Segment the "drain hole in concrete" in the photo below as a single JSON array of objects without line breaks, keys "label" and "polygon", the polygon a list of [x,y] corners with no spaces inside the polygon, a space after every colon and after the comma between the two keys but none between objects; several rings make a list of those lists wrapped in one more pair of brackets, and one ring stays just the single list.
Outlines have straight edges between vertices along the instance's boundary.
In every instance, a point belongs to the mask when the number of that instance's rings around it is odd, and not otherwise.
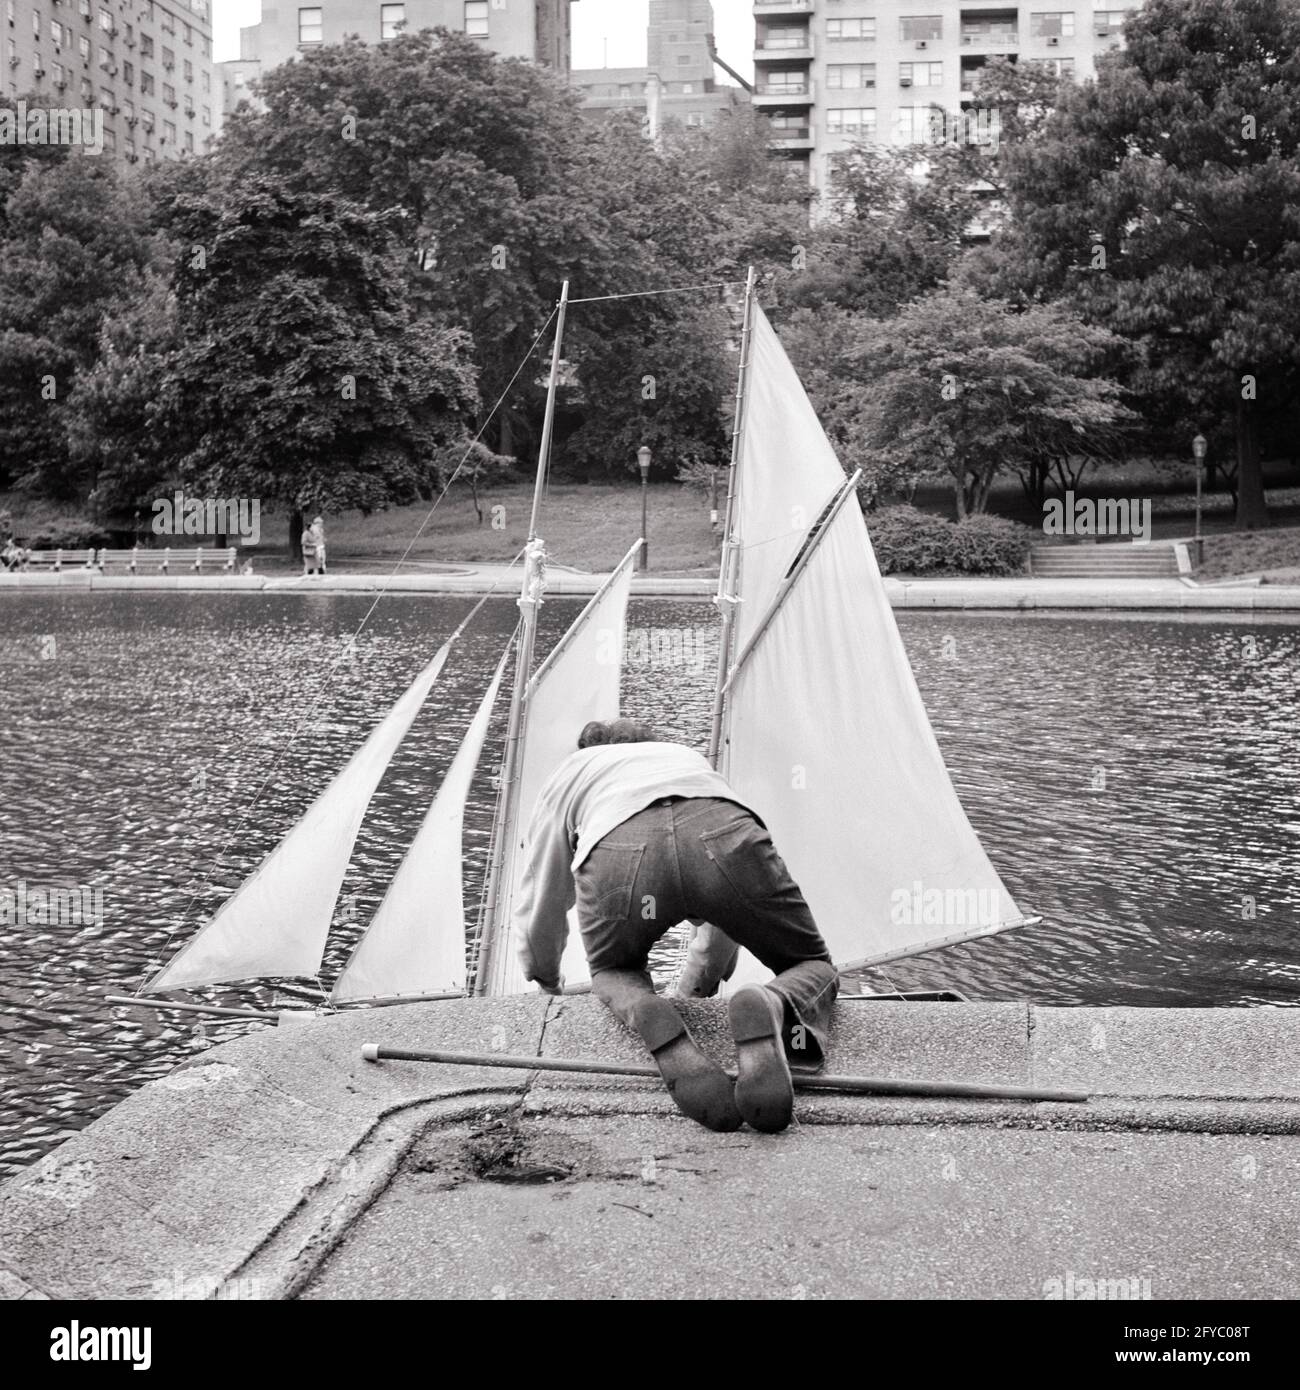
[{"label": "drain hole in concrete", "polygon": [[526,1131],[515,1124],[501,1122],[472,1131],[435,1131],[425,1136],[408,1163],[413,1172],[433,1175],[452,1185],[475,1180],[511,1184],[547,1184],[592,1174],[594,1155],[585,1151],[587,1147],[560,1136]]}]

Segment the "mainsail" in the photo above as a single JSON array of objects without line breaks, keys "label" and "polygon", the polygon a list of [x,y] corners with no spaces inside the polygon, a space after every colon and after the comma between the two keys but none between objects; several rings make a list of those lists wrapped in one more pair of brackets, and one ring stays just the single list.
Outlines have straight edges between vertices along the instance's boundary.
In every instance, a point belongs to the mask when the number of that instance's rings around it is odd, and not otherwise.
[{"label": "mainsail", "polygon": [[151,993],[222,982],[270,977],[315,977],[321,963],[334,910],[361,822],[379,781],[437,679],[460,629],[427,665],[334,779],[222,908],[143,989]]},{"label": "mainsail", "polygon": [[[635,558],[641,546],[637,541],[530,679],[525,697],[522,762],[515,794],[518,813],[510,832],[502,868],[506,886],[499,899],[495,923],[488,923],[495,936],[484,993],[513,994],[527,989],[510,929],[510,914],[525,864],[523,852],[532,812],[542,786],[562,760],[576,749],[576,736],[588,721],[617,718],[626,625],[626,613]],[[585,954],[571,915],[571,929],[561,969],[569,986],[588,979]]]},{"label": "mainsail", "polygon": [[502,657],[487,690],[415,838],[376,913],[336,983],[331,998],[337,1003],[410,995],[463,992],[466,986],[466,931],[463,900],[462,849],[464,810],[508,657],[508,650]]},{"label": "mainsail", "polygon": [[[881,962],[1000,931],[1023,920],[971,827],[954,790],[918,691],[856,499],[808,398],[769,321],[754,303],[743,437],[737,468],[733,542],[740,547],[738,600],[724,711],[720,769],[763,817],[841,969]],[[735,982],[767,977],[756,961],[743,952]],[[945,912],[923,910],[939,893]]]}]

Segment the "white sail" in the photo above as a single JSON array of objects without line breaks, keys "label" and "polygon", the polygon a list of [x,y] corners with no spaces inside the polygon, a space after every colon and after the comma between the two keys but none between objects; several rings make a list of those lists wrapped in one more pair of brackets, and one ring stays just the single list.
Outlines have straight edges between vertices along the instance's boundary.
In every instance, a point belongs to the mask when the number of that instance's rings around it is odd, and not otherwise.
[{"label": "white sail", "polygon": [[466,985],[466,929],[463,898],[463,829],[464,809],[509,654],[503,655],[491,682],[430,807],[379,908],[336,983],[331,997],[337,1002],[463,991]]},{"label": "white sail", "polygon": [[754,301],[743,437],[736,477],[737,529],[741,545],[741,602],[737,607],[733,650],[738,652],[752,635],[823,506],[844,482],[844,472],[779,338],[759,305]]},{"label": "white sail", "polygon": [[[527,694],[523,756],[517,791],[519,814],[505,869],[506,887],[488,989],[491,994],[517,994],[531,988],[524,979],[515,942],[510,933],[510,914],[525,863],[523,851],[537,795],[557,765],[577,748],[577,736],[587,722],[618,717],[622,660],[626,634],[626,612],[638,543],[628,553],[532,677]],[[571,913],[571,928],[561,970],[569,986],[589,979],[585,954]]]},{"label": "white sail", "polygon": [[[805,564],[783,591],[783,582],[825,504],[845,486],[844,474],[792,366],[757,305],[738,501],[738,538],[742,549],[740,602],[721,765],[733,786],[761,814],[841,969],[990,934],[1023,920],[960,806],[917,688],[856,499],[850,494],[817,536]],[[734,982],[766,978],[768,973],[744,952]],[[767,622],[779,593],[783,601]]]},{"label": "white sail", "polygon": [[313,977],[319,969],[334,909],[363,816],[389,762],[415,718],[447,659],[454,637],[442,647],[334,779],[222,908],[144,989],[152,993],[214,983],[266,977]]}]

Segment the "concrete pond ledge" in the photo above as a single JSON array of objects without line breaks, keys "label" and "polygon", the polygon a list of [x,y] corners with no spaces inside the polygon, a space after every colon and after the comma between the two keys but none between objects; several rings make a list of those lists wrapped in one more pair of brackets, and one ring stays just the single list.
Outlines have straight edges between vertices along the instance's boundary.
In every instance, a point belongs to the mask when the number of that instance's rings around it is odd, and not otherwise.
[{"label": "concrete pond ledge", "polygon": [[[892,606],[899,609],[957,611],[1100,611],[1180,613],[1198,612],[1271,613],[1300,612],[1300,585],[1201,585],[1182,579],[1061,579],[1022,577],[1000,578],[905,579],[889,576],[882,581]],[[0,574],[0,590],[157,591],[211,592],[238,591],[278,594],[449,594],[480,595],[493,591],[509,597],[517,580],[501,565],[448,566],[435,573],[349,572],[307,577],[288,575],[106,575],[80,569],[54,573]],[[712,599],[717,580],[706,576],[674,576],[636,573],[631,592],[637,597]],[[554,597],[589,597],[608,576],[553,568],[548,573],[547,588]]]},{"label": "concrete pond ledge", "polygon": [[[0,1298],[192,1298],[186,1281],[252,1281],[260,1297],[293,1297],[302,1293],[430,1135],[516,1125],[618,1127],[636,1117],[695,1152],[736,1137],[711,1135],[679,1117],[657,1080],[362,1060],[362,1045],[646,1062],[640,1043],[590,997],[442,1001],[343,1013],[254,1032],[211,1049],[143,1088],[28,1170],[0,1185]],[[894,1078],[972,1081],[1089,1090],[1097,1098],[1087,1106],[1014,1102],[806,1095],[796,1105],[808,1165],[802,1181],[817,1185],[815,1129],[850,1131],[919,1126],[963,1132],[1011,1128],[1050,1135],[1113,1130],[1144,1133],[1300,1135],[1300,1009],[1037,1008],[1023,1003],[958,1004],[843,1000],[837,1008],[829,1070]],[[680,1005],[700,1044],[725,1065],[735,1060],[720,1000]],[[781,1141],[743,1132],[759,1146]]]}]

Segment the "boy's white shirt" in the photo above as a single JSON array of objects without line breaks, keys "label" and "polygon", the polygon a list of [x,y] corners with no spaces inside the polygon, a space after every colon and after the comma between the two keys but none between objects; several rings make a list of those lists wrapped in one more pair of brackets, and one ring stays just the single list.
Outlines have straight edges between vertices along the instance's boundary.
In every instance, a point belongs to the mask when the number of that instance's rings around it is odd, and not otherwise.
[{"label": "boy's white shirt", "polygon": [[524,869],[514,907],[512,927],[527,978],[548,986],[557,984],[568,927],[566,915],[577,899],[573,876],[597,842],[623,822],[659,799],[671,796],[726,799],[752,812],[701,754],[678,743],[649,742],[596,746],[573,753],[561,763],[539,793],[526,838]]}]

